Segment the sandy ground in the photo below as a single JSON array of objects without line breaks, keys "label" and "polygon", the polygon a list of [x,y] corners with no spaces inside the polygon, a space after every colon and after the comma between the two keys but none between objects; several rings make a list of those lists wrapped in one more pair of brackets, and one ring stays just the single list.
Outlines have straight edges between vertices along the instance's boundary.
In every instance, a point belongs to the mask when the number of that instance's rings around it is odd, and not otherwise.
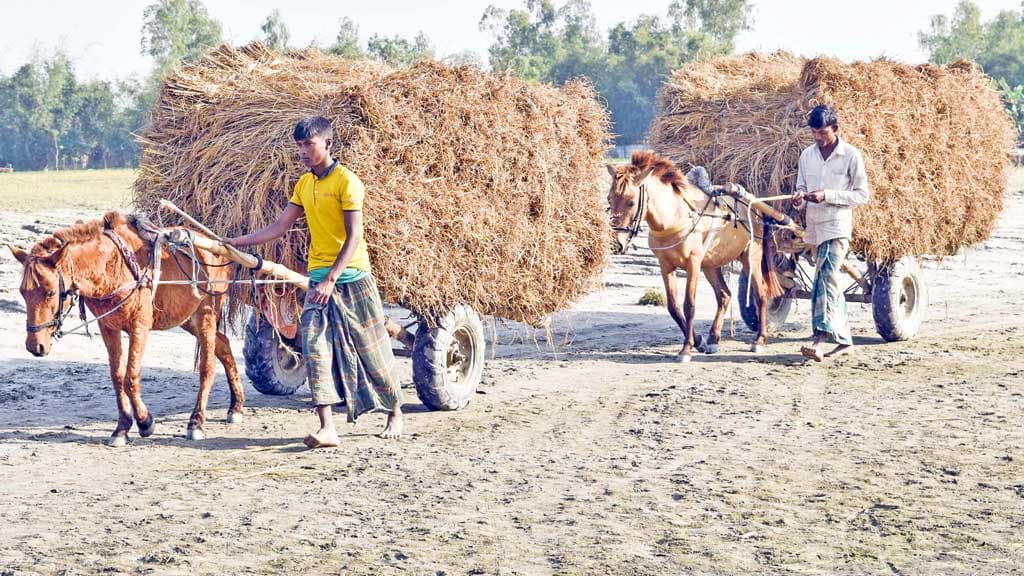
[{"label": "sandy ground", "polygon": [[[183,439],[197,384],[190,337],[179,331],[154,334],[145,360],[144,398],[158,418],[157,435],[115,450],[104,446],[116,416],[100,339],[68,337],[45,359],[30,358],[23,348],[24,314],[17,288],[21,270],[6,251],[0,259],[0,550],[0,574],[432,574],[1024,574],[1024,289],[1024,193],[1012,187],[998,231],[990,241],[959,256],[925,263],[931,296],[930,319],[911,342],[886,344],[876,334],[868,306],[850,309],[859,353],[822,365],[808,364],[795,351],[808,334],[808,304],[802,301],[761,357],[747,352],[750,335],[738,318],[720,353],[682,366],[671,361],[681,341],[666,311],[634,305],[644,288],[660,285],[648,251],[620,258],[606,274],[606,287],[557,319],[555,346],[518,327],[502,327],[478,397],[460,412],[427,412],[407,387],[408,436],[398,443],[375,438],[384,418],[373,414],[347,431],[342,448],[327,452],[306,452],[298,439],[315,425],[307,390],[290,397],[265,397],[248,387],[247,418],[240,426],[225,424],[226,382],[219,374],[204,442]],[[4,214],[0,235],[25,246],[47,227],[93,213]],[[713,315],[711,292],[702,279],[698,314],[702,333]],[[402,361],[402,381],[410,383],[408,361]]]}]

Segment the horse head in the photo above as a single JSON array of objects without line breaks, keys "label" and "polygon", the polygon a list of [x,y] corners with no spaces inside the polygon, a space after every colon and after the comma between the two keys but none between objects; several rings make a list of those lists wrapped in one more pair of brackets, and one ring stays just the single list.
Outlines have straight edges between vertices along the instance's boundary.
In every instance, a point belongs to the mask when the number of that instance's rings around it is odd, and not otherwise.
[{"label": "horse head", "polygon": [[606,166],[612,178],[610,189],[607,197],[613,233],[612,244],[612,253],[621,255],[625,253],[638,233],[646,211],[646,195],[642,185],[644,181],[653,171],[653,167],[647,167],[641,170],[632,164],[622,165],[617,167],[609,164]]},{"label": "horse head", "polygon": [[55,242],[48,244],[41,242],[34,247],[31,253],[10,245],[8,247],[14,256],[24,267],[20,292],[26,304],[27,316],[26,349],[35,356],[40,357],[45,356],[49,353],[53,336],[58,333],[64,318],[73,307],[74,288],[72,279],[64,276],[60,266],[66,255],[68,244]]}]

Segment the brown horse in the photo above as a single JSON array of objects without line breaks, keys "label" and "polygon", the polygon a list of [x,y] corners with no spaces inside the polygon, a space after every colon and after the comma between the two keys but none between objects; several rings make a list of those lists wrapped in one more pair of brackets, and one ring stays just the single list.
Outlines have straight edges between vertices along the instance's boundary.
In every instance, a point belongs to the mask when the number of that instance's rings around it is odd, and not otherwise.
[{"label": "brown horse", "polygon": [[[689,182],[674,164],[650,151],[633,153],[630,164],[607,167],[613,179],[608,197],[612,227],[615,232],[614,252],[623,254],[638,232],[643,220],[649,225],[649,245],[657,257],[666,292],[668,311],[684,333],[684,345],[678,355],[681,362],[689,362],[697,345],[693,331],[698,272],[703,271],[714,290],[718,307],[704,352],[717,352],[725,312],[732,297],[720,268],[738,259],[752,282],[753,298],[759,312],[760,328],[752,346],[753,352],[762,352],[767,343],[765,301],[782,293],[770,262],[771,254],[763,254],[761,234],[755,234],[752,243],[746,206],[729,198],[724,202],[717,202],[700,188]],[[679,308],[675,272],[680,269],[686,272],[686,291],[682,312]]]},{"label": "brown horse", "polygon": [[[154,299],[152,280],[153,248],[123,214],[110,211],[103,219],[62,229],[34,245],[29,252],[9,246],[16,259],[25,267],[20,291],[27,307],[27,350],[35,356],[45,356],[50,352],[53,335],[59,336],[63,321],[74,309],[74,299],[79,298],[95,317],[109,357],[110,374],[118,406],[118,423],[108,443],[112,446],[124,446],[134,417],[141,437],[151,436],[155,429],[154,417],[142,401],[140,385],[141,361],[150,330],[165,330],[180,326],[195,336],[198,342],[199,393],[188,424],[188,439],[202,439],[206,405],[214,378],[214,355],[224,365],[231,394],[228,423],[241,422],[244,394],[228,338],[217,328],[225,284],[210,283],[199,287],[212,295],[186,284],[158,284]],[[193,267],[205,271],[204,279],[221,282],[230,280],[231,270],[221,258],[196,248],[194,262],[190,253],[161,249],[161,279],[168,281],[191,280]],[[127,360],[122,349],[122,331],[128,334]]]}]

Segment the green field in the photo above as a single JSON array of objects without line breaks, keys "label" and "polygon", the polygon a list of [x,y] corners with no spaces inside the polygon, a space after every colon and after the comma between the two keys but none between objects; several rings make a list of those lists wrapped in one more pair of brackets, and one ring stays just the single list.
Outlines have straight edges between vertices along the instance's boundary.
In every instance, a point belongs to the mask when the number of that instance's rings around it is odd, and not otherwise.
[{"label": "green field", "polygon": [[0,210],[27,212],[68,209],[86,209],[100,211],[126,208],[131,197],[131,189],[137,171],[130,169],[107,170],[46,171],[17,173],[0,173]]}]

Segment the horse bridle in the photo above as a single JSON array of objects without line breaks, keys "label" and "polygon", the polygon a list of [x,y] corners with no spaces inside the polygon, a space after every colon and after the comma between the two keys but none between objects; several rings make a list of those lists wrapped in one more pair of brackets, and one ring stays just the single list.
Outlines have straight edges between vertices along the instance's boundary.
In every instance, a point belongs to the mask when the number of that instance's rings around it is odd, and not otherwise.
[{"label": "horse bridle", "polygon": [[60,338],[63,334],[61,330],[64,322],[79,303],[79,298],[78,289],[74,282],[74,273],[72,268],[71,273],[72,281],[70,287],[67,287],[63,274],[59,266],[55,266],[58,276],[58,311],[54,318],[44,323],[35,325],[30,324],[26,324],[26,329],[28,333],[33,333],[40,332],[53,326],[55,338]]},{"label": "horse bridle", "polygon": [[639,191],[638,207],[632,218],[628,227],[612,227],[613,232],[627,233],[628,235],[625,245],[627,249],[632,242],[639,233],[643,220],[645,216],[647,200],[647,193],[646,184],[642,182],[638,187]]}]

